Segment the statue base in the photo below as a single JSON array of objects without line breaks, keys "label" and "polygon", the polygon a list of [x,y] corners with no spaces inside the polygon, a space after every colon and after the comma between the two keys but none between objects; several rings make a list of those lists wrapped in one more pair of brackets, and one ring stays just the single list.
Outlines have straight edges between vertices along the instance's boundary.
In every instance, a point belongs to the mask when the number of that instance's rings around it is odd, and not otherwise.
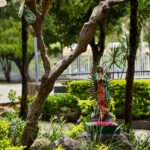
[{"label": "statue base", "polygon": [[85,122],[85,127],[86,131],[90,133],[91,135],[98,134],[119,134],[120,132],[120,130],[118,124],[116,122],[108,121],[101,121],[99,122]]}]

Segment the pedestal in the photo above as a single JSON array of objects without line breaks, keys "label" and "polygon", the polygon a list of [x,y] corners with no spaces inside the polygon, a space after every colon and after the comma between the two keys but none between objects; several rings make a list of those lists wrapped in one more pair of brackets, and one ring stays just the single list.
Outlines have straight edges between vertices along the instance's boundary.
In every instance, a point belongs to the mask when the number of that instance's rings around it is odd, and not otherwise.
[{"label": "pedestal", "polygon": [[109,121],[105,122],[107,121],[102,121],[100,122],[85,122],[85,127],[86,131],[90,133],[91,135],[98,134],[96,135],[101,134],[119,134],[120,132],[120,130],[118,124],[115,122]]}]

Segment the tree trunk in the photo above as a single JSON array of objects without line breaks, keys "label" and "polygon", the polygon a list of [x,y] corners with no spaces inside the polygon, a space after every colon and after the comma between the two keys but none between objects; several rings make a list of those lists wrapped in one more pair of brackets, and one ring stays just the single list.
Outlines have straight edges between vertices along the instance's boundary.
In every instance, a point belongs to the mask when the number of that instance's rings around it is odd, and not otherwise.
[{"label": "tree trunk", "polygon": [[90,44],[92,48],[93,60],[93,66],[98,66],[100,62],[101,58],[103,55],[105,47],[105,20],[103,20],[103,26],[101,22],[99,28],[100,26],[100,33],[98,45],[95,43],[95,39],[93,38]]},{"label": "tree trunk", "polygon": [[[38,123],[38,119],[40,115],[42,108],[43,105],[46,98],[52,90],[53,89],[54,83],[56,80],[67,67],[72,63],[74,59],[78,57],[81,53],[86,51],[87,47],[87,46],[91,41],[93,38],[95,34],[97,24],[102,21],[110,7],[114,5],[119,3],[126,2],[126,0],[107,0],[109,1],[104,1],[100,3],[97,7],[95,7],[89,20],[87,23],[85,23],[81,30],[79,38],[77,45],[75,49],[69,56],[64,58],[64,59],[59,61],[51,70],[50,65],[49,67],[50,64],[46,56],[44,42],[42,38],[42,33],[38,34],[40,26],[38,25],[43,23],[39,22],[41,20],[37,17],[40,17],[38,13],[35,9],[35,4],[32,3],[35,1],[29,2],[30,6],[29,8],[36,14],[37,18],[36,22],[33,26],[37,36],[39,44],[40,51],[41,53],[45,71],[45,75],[43,75],[41,83],[39,92],[35,100],[30,107],[27,117],[27,123],[24,129],[23,134],[22,141],[22,145],[26,145],[26,149],[29,149],[31,144],[32,144],[37,136],[38,132],[38,126],[37,128]],[[45,0],[41,1],[43,2],[42,4],[45,2],[51,2],[50,0],[48,1],[43,1]],[[48,6],[44,4],[42,8],[45,6],[48,8]],[[45,9],[43,9],[44,12],[45,15]]]},{"label": "tree trunk", "polygon": [[126,83],[126,88],[125,105],[125,124],[129,126],[130,129],[132,122],[132,101],[133,85],[134,76],[135,66],[135,60],[137,51],[138,43],[138,32],[137,21],[137,17],[138,1],[136,0],[130,0],[131,11],[130,18],[130,48],[128,60],[127,78]]},{"label": "tree trunk", "polygon": [[20,116],[21,118],[26,119],[27,111],[27,99],[28,89],[27,85],[28,79],[28,66],[27,63],[28,65],[27,61],[28,63],[27,55],[27,33],[28,35],[27,30],[27,24],[23,16],[22,19],[22,96],[21,101]]},{"label": "tree trunk", "polygon": [[6,57],[2,57],[1,56],[0,61],[5,77],[6,81],[9,82],[11,81],[10,77],[11,67],[11,61]]}]

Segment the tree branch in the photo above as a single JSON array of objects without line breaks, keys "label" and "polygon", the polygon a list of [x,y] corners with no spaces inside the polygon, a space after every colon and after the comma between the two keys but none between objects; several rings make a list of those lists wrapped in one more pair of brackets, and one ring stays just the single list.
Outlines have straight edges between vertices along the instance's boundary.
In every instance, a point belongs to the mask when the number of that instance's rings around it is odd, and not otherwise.
[{"label": "tree branch", "polygon": [[38,11],[36,7],[36,1],[34,0],[32,1],[27,3],[27,5],[30,9],[36,16],[36,22],[33,24],[32,25],[33,29],[32,27],[32,34],[37,37],[38,43],[38,47],[40,51],[41,57],[42,59],[45,72],[45,75],[49,77],[50,69],[51,71],[50,62],[47,55],[46,50],[45,44],[43,38],[42,30],[42,26],[44,19],[45,16],[51,6],[52,2],[52,0],[42,0],[42,14],[39,12]]},{"label": "tree branch", "polygon": [[71,62],[83,52],[85,52],[88,44],[90,43],[93,38],[94,37],[97,24],[101,23],[102,25],[103,23],[103,21],[107,15],[108,12],[111,6],[112,7],[114,5],[127,2],[129,0],[107,0],[105,1],[101,1],[98,6],[95,7],[90,17],[88,22],[84,24],[82,28],[80,33],[78,42],[76,47],[74,51],[67,57],[62,60],[59,61],[53,68],[49,77],[49,83],[51,79],[57,79],[60,74],[71,64]]},{"label": "tree branch", "polygon": [[37,14],[36,4],[36,0],[31,0],[33,1],[26,2],[26,4],[30,9],[30,10],[36,14]]},{"label": "tree branch", "polygon": [[45,16],[46,16],[47,12],[49,11],[52,6],[52,0],[42,0],[42,15]]},{"label": "tree branch", "polygon": [[106,0],[106,1],[110,7],[111,6],[118,4],[123,3],[129,2],[128,1],[130,0]]}]

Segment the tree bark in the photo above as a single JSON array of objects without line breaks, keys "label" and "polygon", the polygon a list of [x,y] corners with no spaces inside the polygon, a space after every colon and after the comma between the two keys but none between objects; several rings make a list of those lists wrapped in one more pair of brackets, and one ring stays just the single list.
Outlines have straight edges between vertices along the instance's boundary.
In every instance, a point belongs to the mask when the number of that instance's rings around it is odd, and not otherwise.
[{"label": "tree bark", "polygon": [[[45,74],[42,78],[39,92],[37,96],[35,101],[32,104],[29,109],[27,117],[27,123],[24,129],[23,135],[22,142],[23,145],[27,146],[26,149],[29,149],[31,144],[32,144],[37,136],[38,130],[38,126],[37,128],[38,123],[38,119],[40,115],[43,104],[46,98],[52,90],[54,85],[54,83],[56,80],[61,74],[71,63],[77,57],[83,52],[87,50],[87,45],[90,43],[93,38],[95,34],[96,27],[103,19],[110,8],[114,4],[125,2],[127,1],[125,0],[107,0],[102,2],[96,7],[95,7],[89,20],[87,23],[85,23],[81,30],[77,44],[77,45],[74,51],[67,57],[62,60],[61,60],[53,67],[51,71],[50,70],[50,64],[47,59],[46,56],[44,44],[43,38],[42,40],[41,36],[42,32],[40,32],[40,34],[37,34],[40,31],[37,27],[36,24],[38,25],[38,22],[34,24],[33,26],[36,34],[39,36],[39,41],[42,45],[40,46],[41,50],[40,48],[41,55],[43,55],[43,62],[45,70]],[[30,9],[36,14],[37,14],[36,8],[32,1],[30,5]],[[45,7],[48,8],[50,7]],[[43,11],[46,12],[48,11]]]},{"label": "tree bark", "polygon": [[28,65],[27,61],[28,63],[27,55],[27,33],[28,35],[27,30],[27,24],[23,16],[22,19],[22,96],[21,101],[20,116],[22,119],[26,119],[27,111],[27,99],[28,89],[27,85],[28,79],[28,66],[27,63]]},{"label": "tree bark", "polygon": [[101,58],[103,55],[105,47],[105,22],[106,18],[104,19],[103,19],[99,26],[100,30],[99,40],[98,44],[95,43],[95,39],[93,38],[90,44],[92,48],[93,60],[93,66],[98,66],[100,62]]},{"label": "tree bark", "polygon": [[2,57],[1,56],[0,61],[5,77],[6,81],[9,82],[11,81],[10,77],[11,67],[11,61],[7,58],[9,57]]},{"label": "tree bark", "polygon": [[130,128],[132,124],[132,101],[133,85],[134,77],[135,65],[135,61],[138,45],[138,32],[137,21],[137,17],[138,1],[136,0],[130,0],[131,11],[130,18],[130,48],[128,60],[127,78],[126,83],[126,88],[125,105],[125,124]]}]

